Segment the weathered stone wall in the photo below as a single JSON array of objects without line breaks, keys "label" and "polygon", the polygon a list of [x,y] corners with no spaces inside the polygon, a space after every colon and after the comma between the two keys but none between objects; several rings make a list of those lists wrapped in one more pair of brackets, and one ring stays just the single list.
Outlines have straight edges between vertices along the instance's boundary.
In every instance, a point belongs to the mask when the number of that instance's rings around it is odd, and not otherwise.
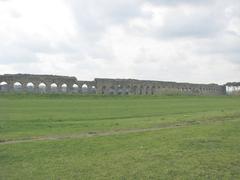
[{"label": "weathered stone wall", "polygon": [[93,91],[93,90],[95,86],[95,82],[93,81],[79,81],[74,77],[63,76],[45,75],[39,75],[21,74],[17,74],[13,75],[11,74],[8,74],[4,75],[0,75],[1,90],[4,91],[22,91],[43,92],[47,93],[54,92],[76,92],[76,93],[84,91],[89,92]]},{"label": "weathered stone wall", "polygon": [[95,79],[98,94],[123,94],[144,95],[169,94],[184,94],[205,95],[222,95],[226,94],[225,86],[220,86],[216,84],[201,84],[179,83],[174,82],[152,81],[137,80],[131,79]]},{"label": "weathered stone wall", "polygon": [[221,86],[216,84],[200,84],[180,83],[172,82],[156,81],[152,81],[129,79],[103,79],[97,78],[93,81],[78,81],[76,77],[45,75],[16,74],[8,74],[4,75],[0,75],[0,92],[6,91],[11,92],[20,91],[44,93],[61,93],[65,92],[70,93],[102,94],[107,95],[145,95],[168,94],[183,94],[206,95],[222,95],[226,94],[226,90],[225,86]]}]

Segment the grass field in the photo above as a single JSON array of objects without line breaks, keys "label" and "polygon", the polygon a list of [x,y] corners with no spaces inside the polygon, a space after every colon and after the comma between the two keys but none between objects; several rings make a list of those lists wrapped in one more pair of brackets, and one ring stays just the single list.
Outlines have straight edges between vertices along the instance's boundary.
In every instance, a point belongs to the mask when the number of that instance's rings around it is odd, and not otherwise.
[{"label": "grass field", "polygon": [[69,95],[21,95],[1,94],[0,99],[0,180],[17,179],[125,179],[229,179],[240,179],[240,97],[228,96],[215,97],[179,96],[119,96],[113,97]]}]

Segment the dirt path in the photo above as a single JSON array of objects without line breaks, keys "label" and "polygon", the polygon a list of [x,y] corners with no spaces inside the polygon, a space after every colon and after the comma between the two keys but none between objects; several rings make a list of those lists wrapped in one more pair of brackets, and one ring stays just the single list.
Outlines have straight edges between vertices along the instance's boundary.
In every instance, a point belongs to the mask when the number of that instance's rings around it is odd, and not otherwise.
[{"label": "dirt path", "polygon": [[119,135],[132,133],[149,132],[154,131],[158,131],[164,129],[182,128],[185,127],[194,126],[203,124],[207,124],[220,123],[232,121],[239,121],[239,119],[223,119],[219,120],[213,119],[212,120],[196,121],[184,121],[176,123],[174,123],[166,125],[162,125],[158,127],[152,128],[132,129],[126,129],[110,131],[102,132],[86,132],[77,134],[67,135],[59,135],[51,136],[37,137],[25,139],[13,140],[8,140],[0,142],[0,145],[10,144],[25,143],[29,142],[46,141],[52,141],[61,140],[74,139],[87,138],[91,137],[106,136]]}]

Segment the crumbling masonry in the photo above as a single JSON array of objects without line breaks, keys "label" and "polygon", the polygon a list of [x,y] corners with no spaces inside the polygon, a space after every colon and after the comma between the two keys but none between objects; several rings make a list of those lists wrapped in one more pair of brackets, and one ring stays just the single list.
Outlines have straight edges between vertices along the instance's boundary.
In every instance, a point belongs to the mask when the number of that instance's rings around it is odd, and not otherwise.
[{"label": "crumbling masonry", "polygon": [[75,93],[92,94],[115,95],[149,95],[177,93],[178,94],[210,95],[226,95],[226,88],[223,84],[223,86],[215,84],[200,84],[182,83],[159,81],[138,80],[134,79],[111,79],[97,78],[93,81],[80,81],[75,77],[64,76],[44,75],[18,74],[7,74],[3,75],[0,75],[0,92],[22,92],[45,93]]}]

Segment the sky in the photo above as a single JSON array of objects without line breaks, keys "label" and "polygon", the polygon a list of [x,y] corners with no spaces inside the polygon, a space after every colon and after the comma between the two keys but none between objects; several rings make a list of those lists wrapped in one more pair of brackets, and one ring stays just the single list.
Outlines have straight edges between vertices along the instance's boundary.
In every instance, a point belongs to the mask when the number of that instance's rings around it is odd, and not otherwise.
[{"label": "sky", "polygon": [[0,74],[24,73],[64,75],[75,76],[80,80],[92,80],[96,78],[122,78],[199,83],[214,83],[223,84],[227,82],[240,81],[240,0],[234,0],[121,0],[13,0],[0,0]]}]

